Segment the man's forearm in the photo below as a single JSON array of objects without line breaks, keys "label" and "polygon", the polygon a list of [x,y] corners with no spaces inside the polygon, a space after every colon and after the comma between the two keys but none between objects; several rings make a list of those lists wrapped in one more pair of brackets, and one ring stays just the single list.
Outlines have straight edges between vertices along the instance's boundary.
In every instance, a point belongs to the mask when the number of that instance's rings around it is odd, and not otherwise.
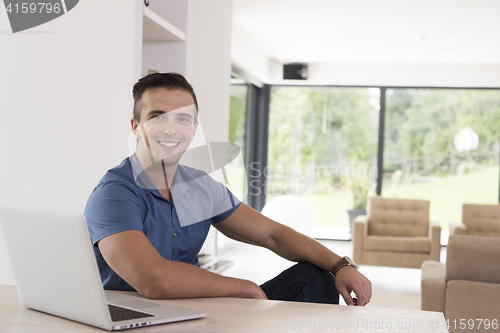
[{"label": "man's forearm", "polygon": [[273,237],[273,241],[269,249],[286,259],[293,261],[306,261],[324,269],[330,271],[334,263],[341,258],[341,257],[336,254],[317,241],[300,233],[299,233],[284,225],[280,225],[277,231]]},{"label": "man's forearm", "polygon": [[217,274],[207,271],[196,266],[180,262],[170,261],[165,261],[164,265],[156,267],[150,278],[145,280],[137,290],[144,296],[155,299],[185,298],[202,297],[230,297],[253,298],[266,298],[260,287],[251,281],[221,276]]},{"label": "man's forearm", "polygon": [[[239,208],[230,216],[225,220],[219,223],[216,228],[227,236],[237,240],[267,248],[279,255],[291,261],[306,261],[311,263],[328,271],[333,268],[334,263],[338,261],[340,257],[318,242],[264,216],[246,205],[241,204]],[[358,305],[364,305],[368,303],[371,297],[371,285],[370,281],[355,269],[351,268],[343,268],[338,271],[335,278],[335,285],[340,293],[346,301],[346,304],[354,304],[354,300],[350,297],[350,292],[354,291],[358,297]]]},{"label": "man's forearm", "polygon": [[325,269],[330,270],[335,262],[341,258],[318,242],[302,234],[298,233],[292,229],[268,218],[247,205],[243,203],[224,221],[214,225],[217,229],[230,238],[247,243],[264,247],[289,260],[294,261],[307,261]]},{"label": "man's forearm", "polygon": [[100,240],[98,245],[105,260],[114,271],[141,294],[147,297],[156,299],[163,298],[217,297],[222,296],[253,298],[265,298],[265,293],[253,282],[244,280],[220,276],[190,264],[168,260],[160,255],[142,232],[134,230],[130,230],[111,235]]}]

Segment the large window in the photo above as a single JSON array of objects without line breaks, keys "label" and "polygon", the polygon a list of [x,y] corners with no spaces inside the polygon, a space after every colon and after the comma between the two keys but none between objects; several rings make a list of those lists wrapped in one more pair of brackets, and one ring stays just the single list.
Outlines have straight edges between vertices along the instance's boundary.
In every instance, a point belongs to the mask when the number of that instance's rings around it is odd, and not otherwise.
[{"label": "large window", "polygon": [[[355,193],[364,195],[375,188],[376,176],[380,89],[376,88],[349,88],[281,86],[272,88],[269,119],[268,164],[265,171],[267,177],[266,192],[267,204],[277,196],[292,195],[303,200],[308,206],[313,218],[313,236],[320,237],[349,238],[349,222],[347,210],[354,207],[356,197]],[[326,234],[324,227],[338,227],[335,234]]]},{"label": "large window", "polygon": [[235,148],[239,150],[239,154],[229,165],[226,169],[230,182],[229,186],[232,192],[241,200],[245,202],[247,201],[247,182],[248,184],[245,162],[246,142],[245,138],[246,132],[247,102],[248,86],[245,81],[238,79],[233,79],[230,88],[230,112],[228,141],[236,145]]},{"label": "large window", "polygon": [[[247,204],[248,180],[246,169],[246,138],[247,118],[248,110],[247,106],[248,94],[248,83],[234,74],[231,80],[230,93],[229,128],[228,135],[228,142],[235,145],[229,145],[228,157],[228,163],[224,168],[228,181],[226,185],[234,195]],[[217,252],[231,247],[235,242],[221,233],[217,232]]]},{"label": "large window", "polygon": [[[306,203],[312,215],[313,237],[348,238],[349,224],[346,210],[365,206],[366,194],[375,195],[375,188],[378,184],[384,197],[423,199],[431,201],[431,220],[439,222],[444,230],[448,230],[450,221],[461,221],[462,203],[495,204],[499,202],[500,110],[500,89],[378,88],[288,86],[275,86],[271,88],[269,119],[268,152],[267,166],[262,170],[266,176],[266,204],[278,196],[293,195]],[[379,128],[381,92],[385,92],[385,102],[383,142],[379,142]],[[376,168],[379,147],[383,148],[382,172]],[[377,174],[384,176],[378,180]]]},{"label": "large window", "polygon": [[384,167],[382,195],[388,197],[423,199],[431,201],[431,220],[439,222],[443,229],[448,229],[450,221],[461,221],[462,203],[497,204],[499,199],[500,91],[496,90],[458,89],[387,89],[383,163]]}]

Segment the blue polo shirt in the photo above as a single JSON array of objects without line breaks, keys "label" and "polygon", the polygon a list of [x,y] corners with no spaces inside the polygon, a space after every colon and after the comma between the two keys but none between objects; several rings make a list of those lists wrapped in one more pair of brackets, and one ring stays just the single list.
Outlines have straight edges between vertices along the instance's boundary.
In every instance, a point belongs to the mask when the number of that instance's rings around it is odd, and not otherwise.
[{"label": "blue polo shirt", "polygon": [[149,180],[134,155],[132,155],[115,168],[108,170],[90,196],[84,213],[90,234],[104,288],[110,290],[134,291],[134,289],[111,269],[105,261],[97,245],[98,241],[110,235],[127,230],[137,230],[143,232],[164,259],[198,265],[198,254],[208,233],[211,223],[216,223],[224,220],[236,210],[240,202],[227,188],[202,171],[179,165],[176,172],[171,201],[164,198]]}]

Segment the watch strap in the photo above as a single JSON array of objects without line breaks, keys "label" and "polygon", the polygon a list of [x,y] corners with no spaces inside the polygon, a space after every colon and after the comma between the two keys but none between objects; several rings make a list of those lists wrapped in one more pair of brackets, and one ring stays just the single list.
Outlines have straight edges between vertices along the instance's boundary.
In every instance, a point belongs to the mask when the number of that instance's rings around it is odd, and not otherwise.
[{"label": "watch strap", "polygon": [[336,277],[336,274],[339,269],[346,266],[349,266],[349,263],[345,257],[342,258],[336,262],[335,263],[332,268],[331,272],[334,277]]}]

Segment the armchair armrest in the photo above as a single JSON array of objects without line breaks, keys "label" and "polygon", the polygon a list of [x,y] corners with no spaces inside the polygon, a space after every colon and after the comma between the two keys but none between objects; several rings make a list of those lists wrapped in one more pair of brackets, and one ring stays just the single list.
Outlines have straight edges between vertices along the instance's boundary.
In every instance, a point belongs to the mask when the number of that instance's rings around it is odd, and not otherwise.
[{"label": "armchair armrest", "polygon": [[430,255],[430,259],[433,260],[440,261],[440,257],[441,245],[440,241],[441,233],[441,229],[440,225],[436,222],[431,221],[429,224],[429,229],[428,233],[430,240],[431,244]]},{"label": "armchair armrest", "polygon": [[368,217],[365,215],[360,215],[354,220],[353,224],[354,228],[353,239],[353,261],[361,263],[362,261],[362,257],[363,243],[364,239],[367,235],[368,225]]},{"label": "armchair armrest", "polygon": [[467,228],[465,224],[458,222],[450,222],[450,236],[453,235],[466,235],[467,233]]},{"label": "armchair armrest", "polygon": [[444,313],[445,307],[445,294],[446,286],[444,265],[436,261],[430,260],[428,261],[424,261],[421,267],[421,309],[425,311],[436,311]]}]

